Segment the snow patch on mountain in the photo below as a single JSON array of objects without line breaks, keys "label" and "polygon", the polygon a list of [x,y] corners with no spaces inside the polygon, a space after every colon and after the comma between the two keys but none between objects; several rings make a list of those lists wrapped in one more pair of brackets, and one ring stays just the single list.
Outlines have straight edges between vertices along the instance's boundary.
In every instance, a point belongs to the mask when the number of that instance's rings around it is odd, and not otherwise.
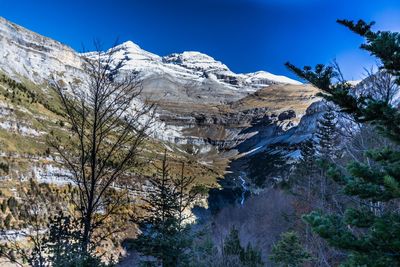
[{"label": "snow patch on mountain", "polygon": [[[168,77],[174,79],[178,84],[197,83],[201,83],[207,80],[216,82],[228,89],[253,92],[261,88],[275,83],[290,84],[302,84],[288,77],[275,75],[268,72],[262,71],[245,74],[237,74],[233,72],[224,64],[205,54],[194,51],[188,51],[181,53],[175,53],[162,57],[144,50],[131,41],[127,41],[101,54],[104,58],[108,57],[110,52],[114,52],[114,59],[117,61],[124,60],[124,65],[123,70],[130,71],[140,71],[142,79],[154,77]],[[83,56],[95,58],[97,53],[84,53]]]},{"label": "snow patch on mountain", "polygon": [[180,54],[176,53],[163,57],[163,62],[179,65],[185,67],[185,68],[197,71],[210,71],[208,72],[217,71],[229,71],[228,67],[222,63],[207,55],[199,52],[193,51],[188,51]]},{"label": "snow patch on mountain", "polygon": [[[125,59],[125,65],[123,69],[139,71],[144,79],[154,77],[171,77],[181,84],[194,83],[202,83],[208,80],[216,81],[226,89],[249,91],[255,91],[270,84],[277,83],[300,84],[298,82],[283,76],[274,75],[267,72],[260,72],[245,74],[237,74],[233,72],[224,64],[205,54],[194,51],[173,54],[162,57],[150,52],[146,51],[130,40],[115,47],[115,56],[117,60]],[[33,32],[6,20],[0,17],[0,50],[3,54],[0,58],[0,69],[14,78],[24,77],[38,84],[46,83],[53,76],[68,83],[74,83],[85,80],[85,75],[82,66],[82,56],[92,57],[95,53],[79,54],[69,47],[59,42]],[[103,56],[108,56],[106,51]]]},{"label": "snow patch on mountain", "polygon": [[271,73],[263,71],[259,71],[254,73],[245,74],[243,75],[248,77],[247,80],[250,83],[256,83],[263,80],[267,80],[274,81],[278,83],[291,84],[298,85],[302,84],[301,82],[291,79],[285,76],[271,74]]}]

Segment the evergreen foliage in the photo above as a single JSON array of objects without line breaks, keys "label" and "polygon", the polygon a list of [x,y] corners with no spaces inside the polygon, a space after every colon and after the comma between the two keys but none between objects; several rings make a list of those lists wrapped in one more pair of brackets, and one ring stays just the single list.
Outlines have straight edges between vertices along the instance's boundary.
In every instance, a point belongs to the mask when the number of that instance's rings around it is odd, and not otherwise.
[{"label": "evergreen foliage", "polygon": [[0,170],[1,170],[6,174],[10,173],[9,172],[9,169],[10,167],[8,163],[4,162],[0,162]]},{"label": "evergreen foliage", "polygon": [[315,162],[315,157],[316,151],[314,141],[310,138],[303,142],[300,149],[301,157],[301,162],[309,169],[313,169]]},{"label": "evergreen foliage", "polygon": [[303,248],[300,242],[299,238],[295,232],[291,231],[290,232],[286,232],[282,234],[281,238],[276,245],[273,246],[270,258],[273,262],[279,266],[288,267],[295,267],[300,266],[311,259],[311,255]]},{"label": "evergreen foliage", "polygon": [[248,166],[250,181],[257,187],[265,187],[267,183],[269,178],[276,176],[280,174],[280,170],[287,165],[287,160],[283,154],[269,151],[266,151],[250,157],[248,161]]},{"label": "evergreen foliage", "polygon": [[322,118],[318,120],[317,125],[316,137],[317,139],[317,152],[321,158],[327,160],[334,156],[335,152],[338,148],[337,146],[338,144],[337,140],[338,140],[337,134],[336,123],[336,117],[334,111],[329,110],[323,114]]},{"label": "evergreen foliage", "polygon": [[211,234],[204,229],[197,233],[191,248],[189,267],[205,267],[216,266],[218,262],[218,258],[219,256],[217,247],[214,244]]},{"label": "evergreen foliage", "polygon": [[[189,257],[188,250],[191,246],[192,240],[190,229],[190,225],[185,223],[188,218],[184,214],[185,209],[191,205],[197,194],[191,190],[193,179],[184,176],[184,168],[182,165],[182,175],[178,178],[174,178],[170,175],[166,152],[165,152],[160,171],[160,176],[155,176],[149,179],[152,186],[147,193],[147,195],[143,200],[147,204],[143,207],[147,215],[139,221],[141,233],[134,243],[136,249],[144,255],[152,256],[165,267],[187,266]],[[151,260],[144,264],[151,264]]]},{"label": "evergreen foliage", "polygon": [[[343,112],[350,114],[356,122],[368,123],[374,125],[381,134],[389,138],[395,145],[384,147],[366,153],[372,164],[366,164],[359,162],[350,163],[346,172],[341,171],[338,167],[332,166],[329,171],[330,176],[344,186],[345,193],[359,200],[359,205],[348,208],[344,215],[338,214],[327,214],[315,211],[303,217],[305,221],[311,225],[312,229],[331,245],[348,253],[348,257],[342,266],[400,266],[400,214],[396,208],[400,195],[400,151],[397,145],[400,143],[400,113],[398,108],[391,105],[388,101],[372,98],[373,93],[364,92],[358,98],[352,89],[350,84],[342,79],[340,73],[331,66],[317,65],[314,70],[308,66],[300,69],[287,62],[288,67],[300,77],[322,90],[321,96],[339,106]],[[400,85],[400,34],[396,32],[379,31],[375,32],[371,30],[372,23],[366,23],[361,20],[356,23],[346,20],[339,20],[338,22],[365,38],[367,42],[360,47],[381,60],[381,70],[393,75],[398,85]]]},{"label": "evergreen foliage", "polygon": [[8,214],[5,219],[4,221],[4,225],[6,229],[10,229],[11,228],[11,224],[12,216],[11,214]]},{"label": "evergreen foliage", "polygon": [[234,226],[224,241],[223,253],[226,259],[226,256],[232,256],[238,258],[242,266],[247,267],[256,267],[263,266],[264,264],[261,258],[261,252],[256,249],[255,250],[249,242],[246,248],[243,248],[240,243],[239,232]]},{"label": "evergreen foliage", "polygon": [[302,142],[300,146],[300,158],[297,164],[296,165],[295,174],[294,172],[295,181],[293,182],[299,182],[300,179],[307,178],[307,177],[311,179],[316,170],[317,165],[316,162],[317,157],[316,156],[316,146],[315,142],[312,137]]},{"label": "evergreen foliage", "polygon": [[233,226],[228,235],[225,239],[224,244],[224,249],[223,247],[224,253],[224,254],[229,255],[233,255],[240,256],[243,252],[244,250],[240,244],[239,231],[234,227]]},{"label": "evergreen foliage", "polygon": [[1,209],[3,213],[5,213],[7,209],[7,205],[8,207],[6,200],[3,200],[2,204],[1,205]]}]

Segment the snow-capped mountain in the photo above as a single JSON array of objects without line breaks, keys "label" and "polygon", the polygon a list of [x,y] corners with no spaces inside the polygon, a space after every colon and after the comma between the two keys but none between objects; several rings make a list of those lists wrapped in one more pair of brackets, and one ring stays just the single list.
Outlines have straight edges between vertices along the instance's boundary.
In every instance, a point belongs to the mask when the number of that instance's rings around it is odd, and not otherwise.
[{"label": "snow-capped mountain", "polygon": [[[130,40],[113,48],[115,52],[114,57],[118,60],[124,60],[124,71],[138,71],[141,79],[143,90],[142,98],[155,103],[159,106],[153,137],[180,146],[179,151],[197,156],[199,161],[209,166],[216,165],[215,161],[224,161],[236,154],[234,147],[246,140],[252,138],[246,147],[250,150],[261,151],[261,147],[255,148],[253,144],[267,144],[271,142],[258,142],[261,140],[274,138],[298,124],[310,104],[316,101],[314,88],[284,76],[275,75],[265,71],[250,73],[234,73],[223,63],[205,54],[193,51],[160,56],[142,49]],[[56,79],[68,83],[82,84],[84,90],[86,75],[83,69],[84,61],[82,57],[95,57],[97,52],[79,53],[61,43],[33,32],[0,17],[0,74],[22,83],[34,84],[45,97],[49,87],[49,80]],[[19,122],[17,118],[13,118],[13,123],[22,124],[15,129],[21,129],[22,125],[33,132],[45,133],[46,129],[35,129],[36,125],[29,121]],[[9,130],[1,126],[10,124],[8,116],[0,119],[0,129]],[[5,103],[8,114],[19,107],[9,107],[10,103]],[[107,57],[109,51],[103,51],[102,56]],[[37,117],[43,120],[38,113]]]},{"label": "snow-capped mountain", "polygon": [[[175,53],[162,57],[144,50],[130,40],[119,45],[112,49],[116,50],[115,57],[119,60],[125,60],[125,69],[132,70],[141,71],[144,76],[150,76],[155,74],[160,75],[170,75],[182,80],[201,81],[213,78],[228,87],[235,89],[239,88],[242,90],[254,91],[267,85],[276,83],[293,84],[302,84],[299,82],[283,76],[278,76],[264,71],[260,71],[255,73],[243,74],[238,74],[234,73],[224,64],[205,54],[199,52],[189,51],[181,53]],[[89,52],[86,56],[91,55]]]},{"label": "snow-capped mountain", "polygon": [[[231,89],[238,89],[252,91],[269,84],[277,83],[300,84],[300,83],[286,77],[276,76],[266,72],[259,72],[247,74],[235,74],[225,65],[209,56],[198,52],[186,52],[173,54],[162,57],[144,50],[130,40],[116,47],[116,57],[126,60],[125,69],[141,71],[144,78],[156,75],[170,76],[183,81],[193,81],[200,82],[206,79],[212,79]],[[82,78],[81,70],[82,66],[81,55],[69,47],[49,38],[42,36],[10,22],[0,17],[0,50],[3,54],[0,60],[0,66],[3,71],[12,76],[19,75],[39,83],[48,80],[51,75],[57,74],[70,81],[74,78]],[[85,53],[86,57],[92,53]]]}]

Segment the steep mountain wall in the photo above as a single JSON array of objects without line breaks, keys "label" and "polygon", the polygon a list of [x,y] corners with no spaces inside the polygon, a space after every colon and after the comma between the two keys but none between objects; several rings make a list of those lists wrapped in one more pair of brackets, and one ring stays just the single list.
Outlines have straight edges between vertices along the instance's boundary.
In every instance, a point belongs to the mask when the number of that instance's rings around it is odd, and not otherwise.
[{"label": "steep mountain wall", "polygon": [[[259,152],[278,140],[290,139],[290,142],[300,141],[307,133],[307,127],[302,127],[302,132],[295,127],[301,120],[310,104],[316,101],[314,88],[283,76],[279,76],[263,71],[245,74],[237,74],[229,70],[227,66],[207,55],[197,52],[186,52],[164,56],[160,56],[144,50],[132,42],[128,41],[116,47],[115,59],[124,61],[123,73],[138,71],[143,87],[141,101],[156,103],[158,107],[157,122],[153,132],[154,142],[167,147],[176,154],[195,160],[198,164],[224,171],[228,161],[238,156]],[[3,98],[0,103],[7,107],[2,114],[0,128],[8,134],[12,133],[17,136],[32,135],[44,148],[44,135],[52,129],[45,123],[37,123],[33,120],[45,121],[45,116],[39,120],[41,109],[51,110],[57,104],[48,82],[53,79],[85,88],[86,75],[82,67],[82,57],[95,57],[96,53],[81,54],[61,43],[28,30],[0,17],[0,69],[6,79],[18,81],[35,95],[35,100],[15,100],[15,94],[18,90],[9,85],[3,84]],[[6,109],[11,109],[18,114],[27,109],[26,116],[12,117]],[[57,128],[58,117],[52,114],[50,120]],[[101,54],[106,57],[109,50]],[[36,102],[29,106],[29,101]],[[15,148],[15,153],[20,152]]]}]

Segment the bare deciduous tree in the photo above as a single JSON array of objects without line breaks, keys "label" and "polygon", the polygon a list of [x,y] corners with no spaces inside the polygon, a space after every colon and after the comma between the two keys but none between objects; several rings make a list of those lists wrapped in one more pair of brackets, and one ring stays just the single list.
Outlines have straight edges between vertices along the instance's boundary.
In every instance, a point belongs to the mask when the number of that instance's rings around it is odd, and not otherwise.
[{"label": "bare deciduous tree", "polygon": [[146,138],[155,114],[155,109],[154,105],[141,104],[138,98],[142,90],[138,72],[130,72],[123,70],[125,59],[117,59],[118,47],[112,48],[106,52],[102,52],[99,44],[95,43],[97,51],[83,56],[84,66],[87,76],[86,86],[70,84],[67,88],[54,79],[54,86],[61,101],[65,119],[70,127],[70,135],[67,139],[52,135],[49,139],[49,143],[60,155],[63,165],[70,173],[71,180],[75,183],[78,189],[78,195],[76,203],[82,226],[82,253],[88,253],[91,246],[95,247],[93,234],[118,210],[125,198],[119,197],[110,204],[104,199],[110,189],[120,186],[123,180],[132,175],[133,169],[137,164],[138,154]]},{"label": "bare deciduous tree", "polygon": [[360,85],[360,91],[366,93],[364,94],[370,95],[374,99],[383,101],[389,104],[393,104],[393,99],[398,92],[399,88],[395,81],[395,77],[389,73],[385,71],[379,71],[374,73],[373,69],[367,71],[366,69],[367,77]]}]

